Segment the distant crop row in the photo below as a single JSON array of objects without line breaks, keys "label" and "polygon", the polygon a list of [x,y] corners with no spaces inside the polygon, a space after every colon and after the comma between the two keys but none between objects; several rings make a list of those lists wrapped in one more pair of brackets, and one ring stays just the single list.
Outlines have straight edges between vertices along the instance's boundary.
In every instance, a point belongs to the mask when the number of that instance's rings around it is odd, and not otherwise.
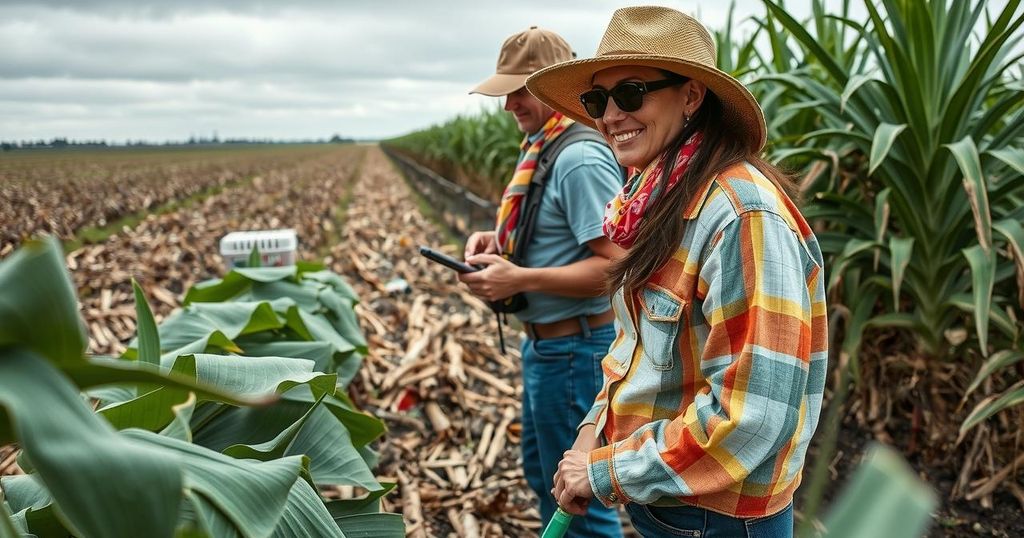
[{"label": "distant crop row", "polygon": [[66,240],[72,239],[82,228],[105,226],[121,217],[151,211],[163,205],[226,186],[237,181],[259,175],[287,163],[295,163],[312,156],[329,152],[335,146],[309,146],[304,148],[284,147],[161,150],[125,149],[44,151],[38,150],[6,155],[0,161],[0,254],[8,253],[19,243],[37,233],[45,232]]}]

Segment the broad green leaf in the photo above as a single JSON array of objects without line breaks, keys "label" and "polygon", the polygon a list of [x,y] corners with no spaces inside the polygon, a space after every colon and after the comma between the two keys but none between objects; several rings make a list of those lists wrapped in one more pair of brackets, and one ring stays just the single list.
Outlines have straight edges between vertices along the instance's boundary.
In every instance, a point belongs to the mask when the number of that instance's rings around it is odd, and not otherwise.
[{"label": "broad green leaf", "polygon": [[245,356],[270,356],[307,359],[314,362],[313,370],[323,372],[333,372],[336,366],[334,362],[339,355],[331,343],[320,341],[276,341],[262,342],[239,339],[238,344]]},{"label": "broad green leaf", "polygon": [[350,300],[355,303],[359,303],[359,298],[355,291],[347,281],[338,274],[328,270],[321,270],[303,273],[302,277],[304,280],[320,282],[331,287],[335,293]]},{"label": "broad green leaf", "polygon": [[140,428],[152,431],[159,431],[171,424],[175,417],[174,409],[187,402],[193,393],[180,390],[161,387],[130,400],[113,404],[97,411],[99,415],[107,419],[116,429],[121,430],[129,428]]},{"label": "broad green leaf", "polygon": [[230,300],[249,290],[254,282],[272,282],[284,279],[297,279],[297,266],[283,266],[281,267],[251,268],[234,268],[222,279],[215,279],[198,283],[187,291],[184,301],[186,306],[194,302],[218,302]]},{"label": "broad green leaf", "polygon": [[870,161],[868,174],[873,175],[875,171],[882,163],[888,155],[896,138],[907,127],[906,123],[897,125],[886,123],[880,123],[875,131],[870,152]]},{"label": "broad green leaf", "polygon": [[899,294],[901,286],[906,269],[910,262],[914,244],[914,238],[891,237],[889,246],[890,252],[890,263],[892,274],[893,298],[894,309],[898,312],[900,307]]},{"label": "broad green leaf", "polygon": [[[380,487],[366,463],[354,445],[344,424],[322,405],[313,406],[306,402],[285,399],[272,406],[264,408],[227,409],[194,430],[194,441],[199,445],[237,457],[245,455],[247,450],[254,450],[245,457],[261,459],[255,451],[268,452],[275,449],[286,455],[302,454],[310,458],[310,472],[316,484],[351,484],[374,490]],[[240,445],[252,445],[248,449]]]},{"label": "broad green leaf", "polygon": [[51,237],[40,240],[26,241],[23,246],[0,263],[0,325],[0,347],[21,346],[31,349],[52,362],[60,364],[81,361],[87,342],[84,326],[78,314],[77,299],[63,260],[59,243]]},{"label": "broad green leaf", "polygon": [[394,490],[396,483],[381,483],[382,489],[370,492],[364,497],[356,499],[335,500],[326,503],[326,507],[333,518],[338,518],[346,516],[380,512],[380,499],[387,494]]},{"label": "broad green leaf", "polygon": [[977,335],[980,343],[980,351],[984,356],[988,356],[988,331],[991,305],[995,276],[996,262],[994,252],[984,250],[981,245],[975,245],[962,251],[970,265],[972,280],[972,291]]},{"label": "broad green leaf", "polygon": [[265,461],[282,457],[308,419],[321,403],[323,396],[321,396],[305,413],[271,440],[257,444],[235,444],[224,449],[223,453],[237,459],[251,459]]},{"label": "broad green leaf", "polygon": [[202,447],[141,430],[126,430],[123,435],[156,448],[168,456],[177,456],[185,472],[185,486],[196,492],[213,506],[238,529],[243,536],[267,536],[273,531],[285,508],[289,492],[300,475],[304,464],[301,455],[264,462],[256,462],[249,460],[237,460]]},{"label": "broad green leaf", "polygon": [[987,192],[988,188],[983,175],[977,149],[972,138],[968,136],[955,143],[946,145],[952,153],[963,175],[963,185],[969,199],[974,218],[976,232],[981,248],[988,252],[992,249],[992,223]]},{"label": "broad green leaf", "polygon": [[379,513],[375,514],[361,514],[335,518],[335,522],[347,538],[404,538],[406,534],[403,518],[400,514],[386,513]]},{"label": "broad green leaf", "polygon": [[308,360],[282,357],[246,357],[223,355],[196,354],[192,356],[179,357],[178,361],[194,360],[197,378],[207,384],[244,396],[263,396],[274,393],[280,394],[300,385],[308,385],[316,399],[325,394],[335,394],[336,375],[313,371],[313,362]]},{"label": "broad green leaf", "polygon": [[288,497],[288,504],[272,535],[277,538],[290,538],[304,536],[347,538],[349,537],[334,523],[331,515],[327,510],[320,495],[304,480],[298,480],[292,487]]},{"label": "broad green leaf", "polygon": [[[185,501],[182,506],[182,515],[180,523],[190,533],[187,538],[241,538],[239,531],[228,518],[207,499],[190,490],[185,493]],[[179,527],[179,534],[183,528]],[[183,538],[179,535],[175,538]]]},{"label": "broad green leaf", "polygon": [[19,529],[18,537],[47,537],[51,536],[60,537],[71,536],[71,531],[63,524],[55,506],[52,503],[40,509],[25,509],[15,514],[10,518],[16,529]]},{"label": "broad green leaf", "polygon": [[[384,423],[379,419],[357,409],[344,391],[339,391],[333,396],[329,396],[324,399],[324,404],[329,411],[343,423],[352,437],[352,441],[355,446],[360,447],[381,436],[386,430]],[[300,402],[312,403],[316,399],[306,387],[300,386],[284,395],[284,399]]]},{"label": "broad green leaf", "polygon": [[359,486],[372,491],[381,488],[366,461],[354,445],[348,431],[342,423],[323,406],[317,406],[288,449],[286,454],[304,454],[310,458],[310,472],[315,483],[324,485],[343,484]]},{"label": "broad green leaf", "polygon": [[930,522],[932,512],[938,505],[938,499],[934,491],[920,479],[898,453],[881,445],[873,445],[865,459],[833,505],[824,521],[826,530],[824,536],[831,538],[921,537]]},{"label": "broad green leaf", "polygon": [[962,440],[965,435],[970,429],[999,412],[1024,403],[1024,380],[1021,380],[1001,394],[991,396],[982,401],[975,407],[964,421],[960,428],[960,435],[958,441]]},{"label": "broad green leaf", "polygon": [[20,538],[23,534],[28,532],[26,527],[24,527],[15,523],[3,502],[0,502],[0,538]]},{"label": "broad green leaf", "polygon": [[[174,363],[173,372],[194,375],[195,379],[204,386],[216,387],[233,395],[230,400],[241,398],[259,399],[265,401],[300,384],[308,384],[317,397],[335,392],[336,375],[313,371],[313,362],[308,360],[277,357],[249,357],[198,354],[179,357]],[[188,392],[173,387],[162,387],[131,400],[116,403],[100,409],[100,413],[119,429],[134,427],[156,432],[169,425],[175,416],[173,407],[184,403],[188,398]],[[199,395],[201,400],[209,400],[213,393],[204,392]]]},{"label": "broad green leaf", "polygon": [[26,509],[41,509],[52,504],[52,497],[37,475],[33,474],[27,475],[20,475],[0,477],[0,488],[12,512],[16,513]]},{"label": "broad green leaf", "polygon": [[160,365],[160,342],[155,320],[143,291],[137,281],[133,278],[131,282],[134,294],[137,318],[138,348],[138,359],[142,362],[154,365]]},{"label": "broad green leaf", "polygon": [[86,407],[77,390],[49,363],[37,354],[18,348],[0,349],[0,406],[12,424],[0,424],[0,430],[12,431],[54,500],[58,511],[77,536],[97,537],[172,536],[175,527],[182,489],[182,475],[176,457],[123,437]]},{"label": "broad green leaf", "polygon": [[338,333],[325,316],[317,314],[310,313],[300,309],[298,313],[300,319],[303,323],[311,336],[316,340],[328,342],[332,344],[337,352],[342,353],[350,352],[355,350],[355,346]]},{"label": "broad green leaf", "polygon": [[[40,536],[65,536],[69,534],[68,529],[61,523],[54,506],[50,493],[35,474],[9,476],[0,478],[0,489],[3,493],[0,499],[5,497],[10,509],[14,514],[13,522],[18,529],[23,529],[14,536],[21,536],[22,532]],[[0,514],[5,514],[4,503],[0,501]]]},{"label": "broad green leaf", "polygon": [[1002,350],[991,355],[984,363],[973,381],[964,394],[965,398],[980,386],[982,382],[995,372],[1018,362],[1024,361],[1024,351],[1008,350]]},{"label": "broad green leaf", "polygon": [[166,318],[159,328],[160,339],[163,349],[175,349],[206,337],[216,331],[222,332],[227,338],[232,340],[238,336],[283,327],[283,323],[275,312],[275,307],[286,309],[290,301],[283,299],[274,303],[268,302],[194,303]]},{"label": "broad green leaf", "polygon": [[[215,330],[196,340],[162,354],[161,359],[161,364],[165,365],[173,363],[180,356],[201,353],[227,354],[232,353],[243,353],[243,349],[219,330]],[[121,357],[131,359],[137,356],[137,350],[130,346]]]},{"label": "broad green leaf", "polygon": [[233,393],[214,385],[196,381],[195,361],[190,355],[178,358],[173,364],[171,370],[158,369],[144,363],[114,359],[107,357],[94,357],[80,363],[63,366],[63,372],[81,389],[121,384],[150,384],[196,392],[200,398],[213,400],[238,405],[264,405],[278,399],[269,392],[246,395]]},{"label": "broad green leaf", "polygon": [[159,434],[190,443],[192,442],[192,433],[190,423],[197,401],[194,393],[189,393],[189,398],[180,404],[172,407],[173,419]]}]

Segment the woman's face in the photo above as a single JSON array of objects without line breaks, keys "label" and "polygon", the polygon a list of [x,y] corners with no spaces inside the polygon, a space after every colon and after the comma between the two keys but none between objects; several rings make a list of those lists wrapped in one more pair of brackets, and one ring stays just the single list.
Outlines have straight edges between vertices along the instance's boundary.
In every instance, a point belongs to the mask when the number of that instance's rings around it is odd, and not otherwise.
[{"label": "woman's face", "polygon": [[[692,80],[682,85],[672,86],[648,93],[643,96],[643,104],[638,110],[624,113],[610,96],[603,117],[596,119],[597,128],[608,141],[619,163],[625,166],[644,168],[666,149],[680,134],[685,124],[686,115],[693,115],[703,98],[704,85]],[[654,68],[638,66],[617,66],[597,72],[592,79],[592,87],[609,90],[621,82],[630,81],[649,82],[666,79],[665,73]]]}]

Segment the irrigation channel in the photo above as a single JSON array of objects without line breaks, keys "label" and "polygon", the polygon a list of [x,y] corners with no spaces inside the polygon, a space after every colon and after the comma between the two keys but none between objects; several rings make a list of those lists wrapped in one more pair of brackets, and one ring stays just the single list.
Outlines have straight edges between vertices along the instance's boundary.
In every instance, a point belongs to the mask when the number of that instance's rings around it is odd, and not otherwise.
[{"label": "irrigation channel", "polygon": [[[382,509],[404,514],[409,537],[457,536],[486,537],[535,535],[541,525],[519,465],[521,383],[515,336],[505,357],[498,350],[496,320],[485,304],[468,294],[451,272],[418,256],[418,244],[432,245],[457,255],[438,224],[423,214],[410,184],[425,188],[425,179],[406,172],[409,182],[381,149],[373,146],[348,146],[294,161],[275,162],[209,196],[127,226],[97,244],[86,245],[67,254],[66,259],[81,299],[93,354],[121,354],[135,330],[131,277],[142,283],[159,321],[180,305],[185,291],[196,282],[223,274],[223,261],[218,253],[218,239],[232,230],[292,227],[298,231],[302,259],[325,262],[330,269],[346,276],[362,300],[356,308],[370,351],[349,390],[357,405],[386,422],[390,431],[373,447],[380,453],[376,472],[380,481],[398,483],[397,489],[382,500]],[[432,207],[445,209],[447,224],[461,233],[466,226],[489,225],[485,202],[468,211],[464,196],[445,206],[445,185],[432,178],[433,189],[425,195]],[[0,447],[0,474],[20,474],[14,447]],[[363,492],[348,485],[321,492],[328,498],[354,498]]]}]

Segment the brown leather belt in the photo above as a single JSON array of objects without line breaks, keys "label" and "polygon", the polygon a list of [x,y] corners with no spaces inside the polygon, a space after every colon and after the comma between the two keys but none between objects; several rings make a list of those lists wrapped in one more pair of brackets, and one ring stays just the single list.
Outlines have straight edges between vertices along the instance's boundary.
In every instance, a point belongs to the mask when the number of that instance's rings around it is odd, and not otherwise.
[{"label": "brown leather belt", "polygon": [[583,320],[585,320],[586,326],[591,329],[610,323],[614,320],[614,314],[611,309],[602,313],[584,317],[574,317],[548,323],[523,323],[524,330],[530,338],[535,340],[555,338],[579,334],[584,331]]}]

